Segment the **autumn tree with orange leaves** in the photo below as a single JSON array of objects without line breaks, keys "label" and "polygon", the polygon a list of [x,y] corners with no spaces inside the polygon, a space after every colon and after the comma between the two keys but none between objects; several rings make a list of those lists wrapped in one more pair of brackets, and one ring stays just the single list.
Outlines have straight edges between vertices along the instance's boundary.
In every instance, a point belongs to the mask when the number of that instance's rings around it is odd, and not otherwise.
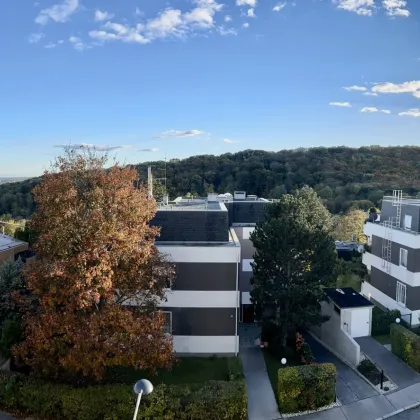
[{"label": "autumn tree with orange leaves", "polygon": [[38,208],[30,222],[30,228],[38,233],[34,248],[38,258],[26,268],[27,287],[39,299],[37,313],[24,318],[25,341],[14,349],[14,353],[39,374],[52,378],[65,377],[67,373],[84,378],[102,379],[108,366],[132,366],[139,369],[169,368],[173,360],[172,339],[164,334],[164,318],[157,305],[165,296],[165,286],[174,276],[173,265],[164,257],[159,254],[154,244],[159,229],[148,225],[156,211],[156,202],[148,198],[147,189],[140,186],[136,170],[115,165],[105,171],[106,156],[67,151],[65,155],[57,159],[51,171],[45,173],[40,184],[33,191]]}]

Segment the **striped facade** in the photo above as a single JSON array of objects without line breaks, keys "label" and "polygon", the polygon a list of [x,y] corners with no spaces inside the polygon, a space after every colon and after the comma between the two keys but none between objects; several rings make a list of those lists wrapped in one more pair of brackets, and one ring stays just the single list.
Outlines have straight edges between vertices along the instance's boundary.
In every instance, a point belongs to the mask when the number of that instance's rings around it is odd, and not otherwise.
[{"label": "striped facade", "polygon": [[[420,231],[419,227],[420,215],[420,200],[408,200],[402,199],[400,224],[388,228],[382,223],[366,223],[364,230],[370,245],[370,252],[364,252],[363,261],[370,273],[370,281],[362,283],[362,294],[384,307],[390,309],[398,309],[406,320],[415,325],[419,324],[420,308]],[[381,221],[388,220],[396,215],[396,206],[389,200],[384,199],[382,207]],[[384,257],[384,247],[388,240],[389,246],[388,258]]]}]

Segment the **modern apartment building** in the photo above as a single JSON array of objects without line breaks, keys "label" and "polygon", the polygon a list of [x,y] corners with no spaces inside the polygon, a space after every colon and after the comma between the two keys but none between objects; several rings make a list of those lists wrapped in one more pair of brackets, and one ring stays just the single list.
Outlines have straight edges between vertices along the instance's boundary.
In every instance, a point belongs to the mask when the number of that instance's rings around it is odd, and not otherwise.
[{"label": "modern apartment building", "polygon": [[8,259],[17,259],[21,255],[25,254],[28,249],[28,243],[17,240],[9,236],[0,234],[0,264]]},{"label": "modern apartment building", "polygon": [[370,247],[370,252],[364,252],[363,261],[370,272],[370,281],[362,283],[362,293],[372,301],[386,308],[400,310],[404,320],[414,325],[419,324],[420,308],[420,199],[402,197],[402,191],[396,189],[391,196],[385,196],[383,200],[380,221],[368,221],[365,225],[364,232],[367,236]]},{"label": "modern apartment building", "polygon": [[239,321],[253,322],[253,310],[249,295],[253,249],[249,236],[256,222],[264,216],[264,205],[270,201],[251,196],[246,196],[245,192],[235,192],[234,197],[230,194],[210,194],[206,199],[185,199],[180,197],[169,203],[166,197],[160,205],[152,224],[161,227],[161,234],[156,243],[160,252],[167,255],[176,267],[176,278],[167,294],[167,302],[162,302],[162,308],[167,318],[167,330],[173,335],[175,351],[179,354],[211,355],[215,354],[222,355],[235,354],[239,351],[238,326]]}]

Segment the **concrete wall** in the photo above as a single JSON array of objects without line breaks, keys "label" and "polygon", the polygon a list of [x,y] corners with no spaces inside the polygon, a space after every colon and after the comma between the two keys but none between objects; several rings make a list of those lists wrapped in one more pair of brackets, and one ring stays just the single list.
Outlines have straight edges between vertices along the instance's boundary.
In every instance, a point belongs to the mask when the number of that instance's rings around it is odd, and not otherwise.
[{"label": "concrete wall", "polygon": [[339,314],[334,311],[332,304],[323,301],[321,305],[323,314],[330,316],[330,319],[319,327],[312,327],[311,330],[313,334],[350,364],[356,367],[360,362],[360,347],[356,341],[346,332],[341,327],[341,318]]},{"label": "concrete wall", "polygon": [[[391,263],[396,265],[400,265],[400,249],[402,248],[408,250],[407,261],[407,270],[413,272],[420,272],[420,249],[414,249],[410,247],[400,244],[396,242],[392,242],[391,247]],[[372,247],[371,245],[372,254],[381,258],[382,258],[382,248],[383,238],[373,235],[372,238]]]},{"label": "concrete wall", "polygon": [[[420,206],[413,205],[409,205],[402,203],[401,210],[401,228],[403,228],[404,220],[405,215],[412,215],[412,221],[411,230],[413,231],[420,232]],[[396,207],[392,206],[392,202],[383,200],[382,204],[381,217],[381,222],[387,221],[391,217],[396,217]]]}]

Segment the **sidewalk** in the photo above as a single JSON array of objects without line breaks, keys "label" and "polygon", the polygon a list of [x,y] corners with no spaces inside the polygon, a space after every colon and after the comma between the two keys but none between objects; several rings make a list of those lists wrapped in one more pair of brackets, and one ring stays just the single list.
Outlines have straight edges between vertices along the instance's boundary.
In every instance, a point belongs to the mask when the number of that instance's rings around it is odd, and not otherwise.
[{"label": "sidewalk", "polygon": [[271,384],[269,380],[263,355],[259,347],[240,348],[240,356],[242,363],[247,386],[248,404],[248,420],[272,420],[281,419],[278,409],[277,404]]}]

